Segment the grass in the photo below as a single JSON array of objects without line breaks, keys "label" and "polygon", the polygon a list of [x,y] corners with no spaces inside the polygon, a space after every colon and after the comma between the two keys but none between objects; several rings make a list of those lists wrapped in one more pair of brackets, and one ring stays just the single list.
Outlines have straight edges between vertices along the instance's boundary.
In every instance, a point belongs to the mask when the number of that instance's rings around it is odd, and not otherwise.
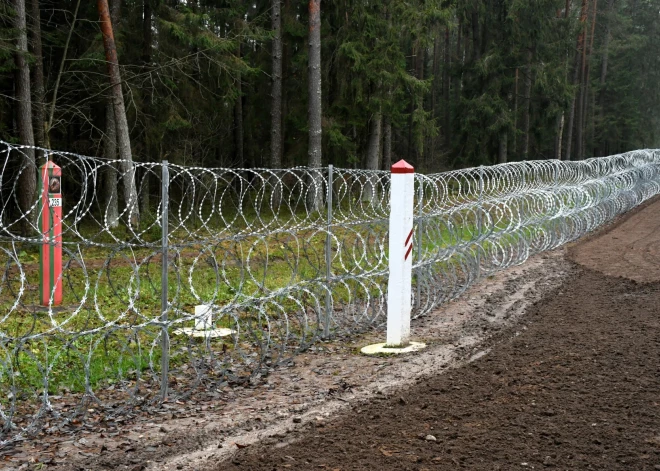
[{"label": "grass", "polygon": [[[93,228],[81,223],[79,233],[93,235],[95,242],[106,246],[76,244],[68,240],[66,246],[63,310],[49,314],[38,309],[38,244],[24,244],[17,254],[24,270],[26,289],[20,304],[7,318],[0,314],[0,349],[0,395],[14,382],[19,391],[38,391],[44,387],[44,377],[48,377],[48,391],[54,394],[64,391],[83,392],[88,387],[94,390],[119,382],[134,382],[140,374],[159,374],[160,348],[158,344],[159,327],[150,322],[160,317],[161,278],[160,229],[149,220],[141,237],[152,247],[133,247],[114,242],[109,234],[98,235]],[[169,238],[184,242],[170,247],[170,270],[168,274],[171,309],[168,316],[174,327],[193,326],[194,305],[206,303],[230,309],[215,320],[216,326],[234,328],[237,322],[242,326],[241,336],[228,344],[193,346],[193,350],[222,348],[225,358],[245,361],[238,356],[262,351],[265,343],[281,347],[287,335],[301,342],[316,335],[324,306],[326,290],[325,227],[308,227],[265,234],[240,235],[241,228],[232,228],[231,234],[215,220],[198,239],[180,229]],[[332,299],[334,306],[340,307],[368,297],[381,297],[385,291],[387,264],[386,221],[332,226],[332,235],[342,241],[341,250],[332,252]],[[480,226],[486,231],[501,233],[513,222],[503,206],[486,202],[490,217],[479,220],[470,205],[452,211],[424,217],[424,236],[420,246],[425,259],[434,258],[433,268],[460,273],[465,268],[451,257],[449,247],[482,245],[483,251],[495,250],[491,242],[478,240]],[[0,313],[8,312],[14,304],[20,283],[19,272],[14,263],[0,252],[0,263],[4,264],[6,277],[0,285]],[[189,339],[173,338],[171,366],[175,367],[187,361],[184,351],[191,346]],[[290,219],[324,222],[323,214],[289,214]],[[498,243],[516,245],[520,235],[500,235]],[[132,236],[130,232],[121,226],[113,234],[120,242]],[[367,271],[378,275],[365,286],[359,277]],[[259,227],[266,227],[276,221],[270,216],[260,218]]]},{"label": "grass", "polygon": [[[117,339],[108,338],[102,339],[98,336],[88,336],[71,342],[65,339],[51,338],[24,344],[14,357],[12,368],[3,370],[5,374],[11,374],[17,390],[26,395],[37,396],[46,386],[44,378],[48,378],[48,394],[80,393],[85,391],[87,379],[92,390],[100,386],[109,386],[119,381],[134,381],[141,372],[148,369],[150,361],[158,361],[159,351],[154,352],[156,357],[151,359],[147,351],[131,351],[130,346]],[[0,375],[0,384],[7,386],[9,381]],[[45,368],[49,368],[46,376]],[[97,342],[97,348],[93,348]]]},{"label": "grass", "polygon": [[[88,380],[91,390],[123,379],[131,381],[141,372],[150,371],[158,375],[159,365],[158,328],[147,324],[160,316],[161,276],[162,256],[151,249],[122,247],[109,254],[107,248],[95,246],[66,245],[63,307],[50,314],[39,307],[38,244],[25,244],[17,253],[25,278],[25,290],[18,306],[0,324],[0,330],[8,340],[0,340],[10,364],[0,364],[0,392],[13,382],[19,391],[37,391],[44,387],[44,377],[48,377],[48,391],[54,394],[63,391],[84,392]],[[305,230],[294,234],[281,234],[266,238],[255,236],[217,242],[212,246],[193,243],[170,247],[170,302],[174,308],[168,315],[174,327],[193,326],[192,314],[196,304],[209,303],[219,306],[235,305],[241,310],[239,322],[252,325],[250,333],[238,340],[245,351],[264,342],[278,343],[276,328],[263,331],[264,319],[258,315],[260,308],[272,323],[285,323],[285,328],[302,339],[315,335],[317,319],[311,324],[296,319],[296,311],[306,316],[305,305],[323,303],[325,278],[325,232]],[[351,259],[352,252],[362,253],[360,246],[374,244],[377,233],[362,234],[354,230],[340,236],[347,245],[346,250],[334,254],[333,271],[340,277],[382,265],[382,261],[364,257]],[[12,260],[6,257],[0,261],[5,267],[7,275],[0,290],[0,312],[10,312],[20,288],[19,269]],[[338,283],[333,302],[340,303],[362,297],[360,284],[349,280],[343,286]],[[235,318],[226,313],[214,322],[219,327],[235,327]],[[189,340],[174,338],[172,351]],[[219,344],[230,353],[234,345]]]}]

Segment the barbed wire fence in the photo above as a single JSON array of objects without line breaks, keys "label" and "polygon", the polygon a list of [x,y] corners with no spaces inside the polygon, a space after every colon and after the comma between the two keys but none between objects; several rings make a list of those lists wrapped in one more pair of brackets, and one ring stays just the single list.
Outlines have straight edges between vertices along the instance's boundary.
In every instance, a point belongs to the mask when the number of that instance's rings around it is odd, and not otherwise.
[{"label": "barbed wire fence", "polygon": [[[389,172],[327,168],[259,169],[212,169],[160,163],[134,163],[130,173],[120,173],[121,162],[46,150],[39,152],[62,168],[62,266],[63,304],[42,306],[39,297],[39,249],[47,242],[36,223],[41,210],[39,197],[26,206],[19,181],[46,161],[26,165],[25,147],[0,142],[0,264],[0,447],[33,432],[96,423],[194,395],[212,397],[219,386],[257,381],[281,362],[325,337],[340,338],[385,324],[388,268]],[[479,279],[578,238],[660,192],[660,151],[644,150],[578,162],[533,161],[467,169],[431,175],[416,174],[415,231],[413,277],[414,317],[422,316],[459,295]],[[135,181],[137,200],[127,202],[117,190],[127,181]],[[131,216],[140,211],[140,224],[131,224]]]}]

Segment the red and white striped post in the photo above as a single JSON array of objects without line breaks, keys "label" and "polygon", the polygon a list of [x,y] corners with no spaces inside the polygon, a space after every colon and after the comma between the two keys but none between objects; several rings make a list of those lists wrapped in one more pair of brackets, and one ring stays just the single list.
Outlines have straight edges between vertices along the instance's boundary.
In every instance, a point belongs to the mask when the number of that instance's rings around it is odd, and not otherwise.
[{"label": "red and white striped post", "polygon": [[403,159],[391,166],[390,201],[389,243],[389,276],[387,298],[387,326],[386,343],[381,343],[365,346],[360,351],[366,355],[401,354],[416,351],[426,347],[425,343],[409,341],[410,331],[412,300],[412,267],[414,234],[413,225],[414,191],[414,168]]},{"label": "red and white striped post", "polygon": [[61,168],[49,160],[40,170],[39,186],[41,201],[41,207],[39,215],[39,226],[43,239],[40,249],[40,288],[41,304],[45,306],[52,304],[53,306],[62,304],[62,204],[61,181]]},{"label": "red and white striped post", "polygon": [[414,180],[414,168],[403,159],[391,166],[390,211],[389,234],[389,276],[387,300],[388,307],[386,347],[405,347],[409,344],[411,301],[413,230]]}]

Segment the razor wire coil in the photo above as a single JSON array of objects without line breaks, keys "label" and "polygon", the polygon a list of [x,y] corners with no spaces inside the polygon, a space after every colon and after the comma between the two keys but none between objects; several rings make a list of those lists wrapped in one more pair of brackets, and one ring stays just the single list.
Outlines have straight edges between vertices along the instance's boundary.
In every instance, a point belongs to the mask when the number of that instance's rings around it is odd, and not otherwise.
[{"label": "razor wire coil", "polygon": [[[0,446],[42,427],[67,427],[75,421],[97,421],[129,413],[135,407],[157,407],[163,380],[175,397],[211,393],[219,384],[249,382],[332,331],[334,335],[352,334],[385,323],[388,268],[389,172],[329,168],[255,169],[205,168],[168,164],[167,277],[162,278],[162,163],[121,162],[0,142],[0,305]],[[660,150],[643,150],[577,162],[529,161],[416,176],[415,229],[413,276],[414,316],[424,315],[461,294],[478,279],[523,262],[533,255],[575,240],[660,192]],[[37,252],[45,240],[36,223],[40,198],[26,201],[21,185],[45,160],[30,163],[35,151],[62,167],[63,206],[62,233],[64,303],[39,306]],[[227,336],[193,335],[201,317],[194,312],[197,305],[206,305],[212,314],[212,326]],[[168,287],[166,317],[159,306],[164,280]],[[133,212],[140,212],[139,224],[130,223]],[[130,182],[135,181],[135,192],[122,191]],[[162,376],[163,355],[169,372]]]}]

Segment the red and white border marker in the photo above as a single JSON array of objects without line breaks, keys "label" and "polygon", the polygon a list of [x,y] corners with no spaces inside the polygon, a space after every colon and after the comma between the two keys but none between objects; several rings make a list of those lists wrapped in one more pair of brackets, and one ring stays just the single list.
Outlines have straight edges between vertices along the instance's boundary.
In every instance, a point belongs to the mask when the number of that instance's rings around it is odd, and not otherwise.
[{"label": "red and white border marker", "polygon": [[389,277],[387,297],[387,347],[404,347],[408,344],[410,328],[412,267],[414,184],[414,168],[403,159],[391,166],[391,189],[389,233]]},{"label": "red and white border marker", "polygon": [[61,188],[61,168],[50,160],[40,168],[39,192],[41,200],[39,218],[39,226],[43,239],[40,249],[40,297],[42,306],[57,306],[62,303],[62,208],[63,202]]},{"label": "red and white border marker", "polygon": [[363,348],[362,352],[366,354],[374,354],[403,353],[423,348],[425,344],[409,341],[410,331],[410,318],[412,303],[412,268],[414,235],[413,222],[414,194],[414,168],[403,159],[391,166],[390,207],[389,238],[389,276],[387,298],[387,330],[386,343],[371,345]]}]

